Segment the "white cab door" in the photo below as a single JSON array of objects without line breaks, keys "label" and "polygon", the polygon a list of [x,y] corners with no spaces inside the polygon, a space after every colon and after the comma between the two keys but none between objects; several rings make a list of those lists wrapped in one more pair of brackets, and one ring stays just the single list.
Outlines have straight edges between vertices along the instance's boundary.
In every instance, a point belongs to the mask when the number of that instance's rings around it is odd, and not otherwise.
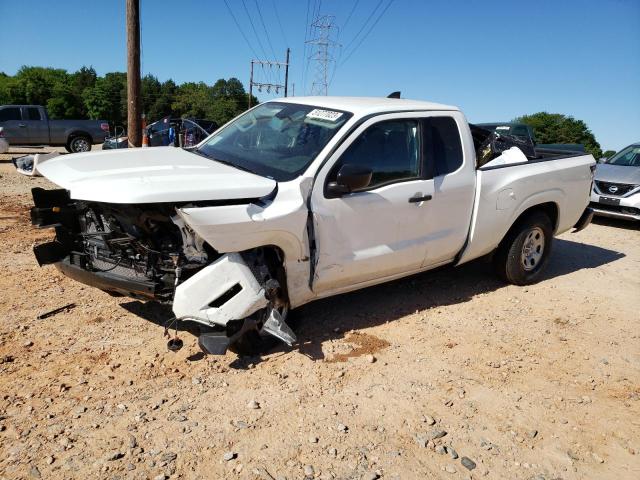
[{"label": "white cab door", "polygon": [[[321,169],[315,181],[311,202],[315,242],[314,274],[311,288],[317,293],[343,289],[382,278],[420,269],[425,261],[430,220],[430,201],[434,192],[434,181],[424,178],[420,114],[392,114],[375,117],[365,122],[338,148]],[[372,181],[366,188],[334,198],[327,198],[326,185],[335,180],[340,166],[350,164],[370,167],[373,171]]]}]

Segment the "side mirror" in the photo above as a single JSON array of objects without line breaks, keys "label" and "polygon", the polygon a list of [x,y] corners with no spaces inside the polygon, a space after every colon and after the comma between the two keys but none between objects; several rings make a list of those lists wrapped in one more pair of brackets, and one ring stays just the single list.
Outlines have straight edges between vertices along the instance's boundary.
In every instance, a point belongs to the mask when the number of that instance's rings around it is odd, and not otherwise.
[{"label": "side mirror", "polygon": [[602,164],[603,163],[607,163],[605,162],[609,159],[606,157],[602,157],[598,159],[597,162],[598,163]]},{"label": "side mirror", "polygon": [[345,164],[339,170],[335,182],[330,182],[327,186],[327,192],[330,198],[337,198],[356,190],[364,188],[370,184],[373,172],[371,168],[350,164]]}]

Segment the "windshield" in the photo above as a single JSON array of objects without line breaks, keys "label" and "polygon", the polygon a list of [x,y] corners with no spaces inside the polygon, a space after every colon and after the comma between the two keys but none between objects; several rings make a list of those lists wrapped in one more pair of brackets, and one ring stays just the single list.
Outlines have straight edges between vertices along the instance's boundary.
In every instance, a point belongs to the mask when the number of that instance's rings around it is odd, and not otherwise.
[{"label": "windshield", "polygon": [[615,165],[624,166],[640,166],[640,144],[632,145],[624,149],[605,161],[604,163]]},{"label": "windshield", "polygon": [[353,115],[348,112],[324,109],[306,105],[275,102],[267,102],[244,114],[216,133],[195,150],[201,155],[280,181],[286,181],[297,177],[304,171],[340,128]]}]

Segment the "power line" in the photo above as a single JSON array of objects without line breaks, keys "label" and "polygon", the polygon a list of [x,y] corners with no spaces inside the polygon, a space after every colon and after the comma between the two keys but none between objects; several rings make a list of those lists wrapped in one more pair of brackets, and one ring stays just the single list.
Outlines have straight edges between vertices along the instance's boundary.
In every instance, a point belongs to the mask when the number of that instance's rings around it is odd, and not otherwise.
[{"label": "power line", "polygon": [[269,35],[265,25],[263,17],[257,0],[254,0],[259,16],[259,18],[266,36],[268,44],[271,50],[272,55],[273,53],[273,58],[276,58],[277,56],[275,52],[271,43]]},{"label": "power line", "polygon": [[277,21],[278,25],[279,25],[280,31],[285,42],[285,45],[288,46],[289,44],[281,22],[280,16],[277,8],[275,0],[272,0],[272,3]]},{"label": "power line", "polygon": [[380,14],[372,25],[362,38],[358,44],[354,47],[347,57],[340,65],[344,65],[364,41],[375,27],[382,17],[390,7],[394,0],[389,0],[389,1],[385,8],[381,12]]},{"label": "power line", "polygon": [[359,0],[356,0],[353,7],[350,12],[344,24],[343,23],[342,31],[345,31],[346,27],[347,26],[349,22],[359,3]]},{"label": "power line", "polygon": [[340,49],[337,60],[334,64],[334,66],[330,81],[329,80],[329,85],[331,85],[335,76],[342,57],[343,52],[342,45],[337,45]]},{"label": "power line", "polygon": [[382,4],[384,0],[379,0],[378,4],[376,6],[371,13],[367,19],[363,24],[360,29],[347,45],[344,50],[346,52],[348,51],[350,46],[354,43],[359,36],[366,27],[371,19],[378,10],[379,8]]},{"label": "power line", "polygon": [[314,18],[318,18],[320,14],[322,2],[322,0],[318,0],[317,3],[317,11],[315,13]]},{"label": "power line", "polygon": [[301,85],[303,96],[305,91],[305,79],[306,73],[308,66],[309,61],[307,57],[307,44],[308,36],[310,28],[309,17],[310,4],[310,0],[307,0],[307,7],[305,25],[304,47],[303,50],[303,61],[305,62],[305,66],[301,70]]},{"label": "power line", "polygon": [[[318,20],[321,8],[321,0],[314,0],[313,5],[311,11],[311,22],[307,15],[308,37],[305,34],[305,50],[307,43],[311,43],[310,41],[314,26],[313,27],[313,23]],[[310,56],[306,57],[306,62],[305,64],[302,84],[303,94],[305,93],[306,89],[306,84],[305,79],[312,59],[310,54]],[[312,84],[312,91],[313,89],[313,82]],[[304,55],[306,56],[306,50]]]},{"label": "power line", "polygon": [[[342,27],[338,32],[338,36],[337,37],[339,41],[341,36],[342,32],[346,31],[346,28],[356,9],[358,5],[360,0],[356,0],[345,22]],[[331,85],[336,74],[339,65],[341,61],[344,50],[340,44],[339,46],[340,48],[336,62],[335,62],[329,85]]]},{"label": "power line", "polygon": [[247,45],[253,53],[258,60],[260,60],[260,56],[258,55],[248,39],[232,11],[227,1],[228,0],[224,0],[224,2],[235,24],[245,41]]},{"label": "power line", "polygon": [[[269,46],[274,60],[277,58],[270,39],[269,34],[266,28],[262,13],[257,0],[254,0],[255,5],[258,12],[259,18]],[[276,72],[277,83],[280,83],[281,79],[280,72],[279,68]]]},{"label": "power line", "polygon": [[259,46],[265,58],[269,58],[267,54],[256,30],[253,22],[249,12],[246,6],[245,0],[241,0],[243,6],[255,36]]}]

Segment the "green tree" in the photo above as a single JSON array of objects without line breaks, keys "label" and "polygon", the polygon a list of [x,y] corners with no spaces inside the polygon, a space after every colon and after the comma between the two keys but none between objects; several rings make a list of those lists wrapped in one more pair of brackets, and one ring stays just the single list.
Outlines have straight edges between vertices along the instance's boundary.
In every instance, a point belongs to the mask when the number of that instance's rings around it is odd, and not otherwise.
[{"label": "green tree", "polygon": [[146,114],[147,118],[156,118],[156,113],[153,107],[161,92],[161,84],[156,77],[150,74],[145,75],[141,81],[142,103],[142,111]]},{"label": "green tree", "polygon": [[56,119],[84,118],[87,114],[82,98],[78,91],[75,89],[71,78],[67,77],[54,84],[50,97],[45,104],[47,108],[48,113],[51,118]]},{"label": "green tree", "polygon": [[71,75],[73,84],[75,89],[81,94],[88,88],[93,88],[95,84],[97,79],[97,75],[95,70],[91,67],[83,66],[76,72]]},{"label": "green tree", "polygon": [[10,76],[3,72],[0,72],[0,105],[15,103],[18,103],[13,101],[13,92],[16,88],[16,81],[15,77]]},{"label": "green tree", "polygon": [[54,90],[57,85],[66,81],[68,76],[67,70],[38,67],[28,67],[24,66],[19,69],[16,76],[18,82],[19,96],[26,104],[46,105],[49,99],[54,96]]},{"label": "green tree", "polygon": [[[224,124],[247,109],[248,105],[248,96],[241,82],[236,78],[231,78],[228,80],[220,79],[213,85],[212,90],[214,101],[209,107],[208,112],[208,118],[215,121],[220,125]],[[256,97],[252,95],[252,105],[256,105],[259,103]]]},{"label": "green tree", "polygon": [[596,158],[600,158],[602,154],[601,148],[595,137],[584,121],[576,119],[570,116],[555,113],[539,112],[534,114],[521,116],[513,120],[515,122],[524,123],[533,127],[537,143],[545,144],[550,143],[575,143],[584,145],[586,151],[591,154]]},{"label": "green tree", "polygon": [[[112,72],[100,77],[92,67],[84,66],[72,74],[62,69],[24,66],[13,76],[0,72],[0,104],[38,104],[46,106],[52,118],[69,119],[82,118],[103,119],[109,121],[112,126],[119,125],[125,126],[127,114],[126,73]],[[155,76],[148,74],[142,80],[142,107],[149,124],[166,116],[204,118],[223,124],[247,109],[248,95],[238,78],[220,79],[213,85],[191,82],[178,85],[171,80],[160,82]],[[255,95],[251,102],[253,106],[259,103]]]},{"label": "green tree", "polygon": [[173,111],[178,112],[181,116],[200,118],[205,118],[207,115],[208,106],[213,103],[213,89],[202,82],[197,83],[193,82],[189,82],[183,84],[178,87],[172,106]]},{"label": "green tree", "polygon": [[617,151],[610,150],[606,150],[602,155],[602,157],[606,158],[610,158],[617,153],[615,152]]},{"label": "green tree", "polygon": [[126,88],[126,74],[119,72],[108,73],[103,77],[97,79],[94,88],[86,89],[83,95],[84,104],[87,110],[89,117],[93,119],[104,119],[108,121],[113,125],[125,125],[127,113]]}]

